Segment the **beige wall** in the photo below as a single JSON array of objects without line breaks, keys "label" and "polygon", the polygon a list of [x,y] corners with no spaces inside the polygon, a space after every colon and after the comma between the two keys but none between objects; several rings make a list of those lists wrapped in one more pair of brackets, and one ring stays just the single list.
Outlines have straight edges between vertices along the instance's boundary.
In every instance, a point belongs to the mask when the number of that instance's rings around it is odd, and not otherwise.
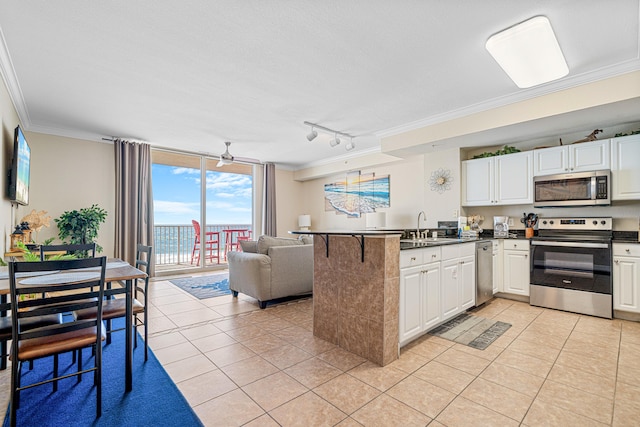
[{"label": "beige wall", "polygon": [[[416,226],[417,215],[419,211],[429,209],[423,198],[424,178],[424,156],[416,156],[402,162],[361,169],[362,174],[371,173],[378,175],[390,174],[390,208],[379,209],[380,212],[386,212],[386,218],[387,228],[411,228]],[[324,185],[345,178],[346,171],[323,178],[302,182],[302,199],[304,212],[311,215],[313,230],[348,230],[365,228],[365,218],[350,218],[342,214],[338,215],[335,211],[325,211],[324,194]]]},{"label": "beige wall", "polygon": [[[640,212],[640,201],[613,202],[612,206],[606,207],[533,209],[533,205],[520,205],[484,207],[461,207],[460,202],[461,191],[460,164],[460,151],[455,149],[428,153],[397,163],[362,169],[362,173],[390,174],[391,188],[391,207],[379,210],[387,213],[387,229],[414,229],[417,225],[417,215],[421,210],[425,211],[427,219],[420,227],[435,228],[438,221],[456,221],[455,211],[462,215],[478,214],[485,217],[482,228],[493,229],[493,216],[506,215],[514,218],[514,229],[525,229],[519,220],[523,212],[535,212],[542,216],[601,216],[614,218],[614,231],[637,231]],[[324,210],[324,185],[345,177],[344,172],[327,177],[303,182],[302,200],[306,210],[312,217],[312,230],[349,230],[366,228],[364,218],[356,219]],[[450,170],[453,180],[451,190],[440,193],[432,191],[428,182],[433,172],[440,168]],[[292,200],[288,200],[289,206],[295,206]]]},{"label": "beige wall", "polygon": [[108,211],[106,222],[101,225],[97,241],[104,249],[102,254],[113,257],[115,225],[115,166],[113,145],[109,143],[101,143],[30,132],[24,133],[32,149],[30,204],[26,206],[19,206],[16,221],[33,210],[39,211],[44,210],[52,217],[51,226],[41,230],[37,237],[38,243],[50,237],[55,237],[58,244],[57,228],[53,219],[57,218],[66,211],[77,210],[96,204]]},{"label": "beige wall", "polygon": [[298,215],[306,213],[306,205],[303,201],[303,184],[297,181],[294,181],[293,177],[294,171],[276,169],[276,209],[277,235],[280,237],[296,237],[287,232],[298,229]]}]

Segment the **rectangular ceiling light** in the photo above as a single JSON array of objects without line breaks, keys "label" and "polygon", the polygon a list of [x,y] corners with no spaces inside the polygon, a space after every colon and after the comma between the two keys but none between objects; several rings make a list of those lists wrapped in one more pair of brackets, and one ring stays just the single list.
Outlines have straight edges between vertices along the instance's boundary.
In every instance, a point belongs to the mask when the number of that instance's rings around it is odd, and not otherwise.
[{"label": "rectangular ceiling light", "polygon": [[527,88],[558,79],[567,75],[569,70],[548,18],[544,16],[537,16],[507,29],[490,37],[486,43],[486,48],[511,79],[521,88]]}]

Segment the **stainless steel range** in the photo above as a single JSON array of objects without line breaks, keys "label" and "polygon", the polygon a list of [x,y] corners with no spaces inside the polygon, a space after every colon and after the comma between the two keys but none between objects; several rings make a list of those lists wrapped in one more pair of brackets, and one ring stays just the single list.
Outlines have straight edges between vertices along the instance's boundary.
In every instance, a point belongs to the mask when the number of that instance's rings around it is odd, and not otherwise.
[{"label": "stainless steel range", "polygon": [[538,235],[531,240],[530,303],[532,305],[608,318],[612,318],[612,217],[598,217],[596,218],[543,218],[539,223]]}]

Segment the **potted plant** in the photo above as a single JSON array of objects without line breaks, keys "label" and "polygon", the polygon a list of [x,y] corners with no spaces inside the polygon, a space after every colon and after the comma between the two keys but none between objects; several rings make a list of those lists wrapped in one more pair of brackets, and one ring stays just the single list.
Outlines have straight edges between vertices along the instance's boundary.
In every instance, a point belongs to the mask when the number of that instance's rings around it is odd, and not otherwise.
[{"label": "potted plant", "polygon": [[[89,208],[64,212],[58,219],[55,219],[59,230],[58,236],[60,240],[68,244],[83,244],[94,243],[98,235],[100,224],[106,222],[107,211],[94,204]],[[102,247],[96,244],[96,248],[97,252],[102,252]]]}]

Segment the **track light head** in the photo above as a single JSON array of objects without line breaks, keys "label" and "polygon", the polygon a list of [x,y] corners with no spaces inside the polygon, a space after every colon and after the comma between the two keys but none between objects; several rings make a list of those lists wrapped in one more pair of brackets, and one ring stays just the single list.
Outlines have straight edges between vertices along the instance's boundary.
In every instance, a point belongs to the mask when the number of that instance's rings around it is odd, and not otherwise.
[{"label": "track light head", "polygon": [[340,142],[341,142],[336,133],[334,139],[330,140],[330,146],[333,147],[334,147],[340,144]]},{"label": "track light head", "polygon": [[312,127],[312,131],[306,136],[307,140],[310,142],[315,139],[318,135],[317,131]]},{"label": "track light head", "polygon": [[348,143],[347,143],[345,147],[347,151],[350,151],[354,149],[355,147],[355,143],[354,145],[353,139],[350,139]]}]

